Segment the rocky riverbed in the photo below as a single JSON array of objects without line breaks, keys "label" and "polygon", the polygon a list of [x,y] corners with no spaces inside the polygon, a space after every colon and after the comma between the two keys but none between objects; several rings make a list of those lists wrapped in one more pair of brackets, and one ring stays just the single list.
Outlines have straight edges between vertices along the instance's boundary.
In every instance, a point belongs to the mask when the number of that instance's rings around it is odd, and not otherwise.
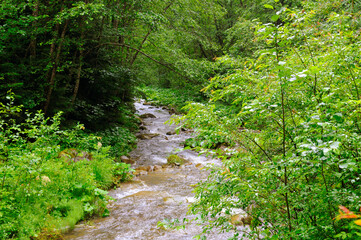
[{"label": "rocky riverbed", "polygon": [[[135,105],[137,111],[143,122],[138,135],[139,142],[137,148],[126,157],[123,157],[123,161],[128,161],[136,171],[134,180],[123,184],[115,190],[110,191],[109,195],[115,199],[109,206],[111,213],[109,217],[97,219],[77,225],[74,230],[66,235],[65,239],[87,240],[92,239],[100,240],[112,239],[123,240],[142,239],[146,240],[150,239],[169,240],[192,239],[197,234],[201,232],[201,227],[194,223],[188,224],[184,230],[171,230],[156,226],[157,223],[166,219],[173,219],[194,218],[194,216],[187,216],[188,207],[191,202],[195,201],[192,191],[192,185],[207,177],[208,172],[202,168],[210,164],[221,164],[219,160],[208,158],[204,156],[200,156],[195,152],[183,149],[182,144],[187,138],[191,137],[191,132],[184,129],[179,134],[175,134],[175,126],[164,124],[171,116],[167,109],[153,106],[139,100]],[[207,239],[226,239],[234,235],[231,233],[215,233],[208,235]],[[177,155],[185,161],[181,164],[167,164],[167,159],[172,155]]]}]

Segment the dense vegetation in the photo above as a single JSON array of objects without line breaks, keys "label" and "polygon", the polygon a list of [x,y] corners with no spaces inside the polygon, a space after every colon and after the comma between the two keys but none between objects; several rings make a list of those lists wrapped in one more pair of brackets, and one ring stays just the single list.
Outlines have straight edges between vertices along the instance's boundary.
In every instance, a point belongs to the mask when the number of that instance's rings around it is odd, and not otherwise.
[{"label": "dense vegetation", "polygon": [[[344,218],[361,218],[357,213],[360,206],[360,178],[359,148],[360,136],[359,120],[360,83],[359,79],[360,61],[359,3],[352,1],[307,1],[293,7],[275,1],[262,5],[272,13],[262,19],[258,12],[251,16],[259,20],[239,23],[225,32],[242,31],[242,24],[248,23],[249,39],[241,39],[226,51],[227,55],[217,58],[208,71],[210,79],[197,86],[210,99],[210,103],[190,103],[184,109],[188,114],[174,121],[185,121],[185,125],[196,129],[198,135],[185,143],[198,149],[216,149],[212,152],[223,159],[224,167],[213,171],[208,180],[199,184],[196,190],[198,201],[192,207],[192,213],[198,214],[200,222],[205,222],[204,233],[215,228],[222,230],[235,229],[230,222],[233,208],[249,209],[248,214],[253,218],[250,231],[246,231],[243,236],[257,239],[263,237],[271,239],[358,239],[360,235],[360,221],[348,221]],[[238,43],[247,47],[240,53],[232,52]],[[342,207],[338,212],[341,205],[349,206],[354,212]],[[162,97],[165,104],[169,97]]]},{"label": "dense vegetation", "polygon": [[26,113],[26,117],[22,123],[14,122],[14,115],[19,114],[23,111],[21,107],[13,105],[14,95],[9,93],[6,104],[0,103],[0,112],[2,116],[0,123],[0,168],[1,180],[0,195],[1,199],[0,206],[0,239],[16,238],[25,239],[31,236],[46,239],[59,237],[61,233],[74,226],[78,221],[94,215],[105,216],[109,213],[106,207],[109,199],[105,190],[129,178],[129,164],[115,162],[109,152],[110,146],[103,146],[99,137],[83,133],[84,125],[77,125],[74,129],[60,130],[61,111],[51,119],[45,118],[43,113],[39,112],[34,114]]},{"label": "dense vegetation", "polygon": [[137,129],[132,107],[133,96],[145,96],[158,104],[165,104],[187,114],[173,121],[181,121],[188,127],[194,128],[197,134],[184,144],[201,151],[207,150],[223,159],[224,167],[214,170],[207,181],[199,183],[196,189],[197,201],[191,209],[205,225],[203,234],[212,229],[228,230],[235,228],[229,221],[235,208],[247,209],[252,219],[249,231],[243,234],[252,239],[359,239],[361,232],[360,221],[352,221],[344,218],[361,218],[357,213],[361,205],[360,178],[360,66],[360,18],[361,2],[356,0],[327,1],[269,0],[252,1],[248,0],[184,0],[168,1],[146,0],[71,0],[53,1],[31,0],[3,0],[0,4],[0,119],[1,135],[0,156],[1,238],[25,238],[47,233],[46,229],[62,229],[91,214],[105,215],[106,196],[103,190],[113,185],[113,180],[126,178],[128,166],[113,162],[114,158],[127,153],[135,142],[132,132]]}]

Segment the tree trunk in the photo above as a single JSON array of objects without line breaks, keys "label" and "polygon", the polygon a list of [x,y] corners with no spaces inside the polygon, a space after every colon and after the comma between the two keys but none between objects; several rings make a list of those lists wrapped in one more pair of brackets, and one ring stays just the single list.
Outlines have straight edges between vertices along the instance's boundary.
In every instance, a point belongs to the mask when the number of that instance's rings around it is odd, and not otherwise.
[{"label": "tree trunk", "polygon": [[[65,24],[62,31],[59,44],[57,48],[57,53],[53,63],[53,67],[51,73],[49,82],[49,86],[47,94],[46,102],[44,108],[44,113],[46,114],[48,110],[50,103],[51,97],[53,90],[55,82],[55,79],[57,68],[59,64],[62,45],[64,41],[67,28],[68,24],[69,24],[69,20],[66,20]],[[55,43],[54,46],[55,48]]]},{"label": "tree trunk", "polygon": [[[36,20],[32,22],[32,27],[34,32],[32,35],[31,40],[29,45],[30,59],[30,65],[36,57],[36,50],[37,40],[36,36],[37,24],[37,20]],[[39,7],[39,1],[36,1],[34,7],[33,13],[32,15],[35,19],[38,17]]]},{"label": "tree trunk", "polygon": [[83,45],[84,35],[84,29],[83,25],[84,21],[83,16],[81,19],[80,26],[79,26],[81,29],[80,43],[79,56],[79,65],[77,71],[77,75],[74,89],[71,103],[72,107],[74,104],[78,93],[80,82],[81,74],[83,57],[84,53]]}]

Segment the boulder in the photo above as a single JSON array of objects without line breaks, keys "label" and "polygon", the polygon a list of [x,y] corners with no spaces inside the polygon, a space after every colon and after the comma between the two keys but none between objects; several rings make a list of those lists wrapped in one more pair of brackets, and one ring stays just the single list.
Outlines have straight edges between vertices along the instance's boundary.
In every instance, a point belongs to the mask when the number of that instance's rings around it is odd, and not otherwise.
[{"label": "boulder", "polygon": [[159,134],[155,133],[151,133],[149,134],[141,134],[137,135],[137,138],[143,140],[148,140],[153,138],[157,136],[159,136]]},{"label": "boulder", "polygon": [[153,170],[154,171],[158,171],[162,170],[162,166],[156,165],[154,165]]},{"label": "boulder", "polygon": [[135,170],[133,173],[134,176],[139,176],[146,175],[149,173],[147,171],[139,170]]},{"label": "boulder", "polygon": [[170,115],[176,114],[178,112],[174,109],[176,108],[173,108],[173,107],[168,110],[168,111]]},{"label": "boulder", "polygon": [[170,155],[167,159],[167,163],[168,165],[172,165],[179,166],[184,164],[188,161],[181,157],[177,155],[173,154],[174,155]]},{"label": "boulder", "polygon": [[135,169],[137,171],[147,171],[147,167],[145,166],[140,166]]},{"label": "boulder", "polygon": [[147,166],[146,169],[147,172],[152,172],[154,168],[153,166]]},{"label": "boulder", "polygon": [[144,119],[145,118],[156,118],[156,116],[150,113],[147,113],[140,115],[140,118]]},{"label": "boulder", "polygon": [[152,172],[154,168],[153,166],[140,166],[135,169],[137,171],[141,171]]},{"label": "boulder", "polygon": [[131,164],[131,165],[136,163],[136,161],[132,159],[128,158],[130,157],[125,156],[121,156],[119,159],[120,161],[124,163]]},{"label": "boulder", "polygon": [[238,214],[231,216],[230,222],[231,224],[236,226],[238,225],[240,226],[249,225],[253,222],[252,221],[253,218],[247,214],[243,215],[244,214]]},{"label": "boulder", "polygon": [[162,168],[169,168],[171,166],[168,164],[164,164],[163,163]]}]

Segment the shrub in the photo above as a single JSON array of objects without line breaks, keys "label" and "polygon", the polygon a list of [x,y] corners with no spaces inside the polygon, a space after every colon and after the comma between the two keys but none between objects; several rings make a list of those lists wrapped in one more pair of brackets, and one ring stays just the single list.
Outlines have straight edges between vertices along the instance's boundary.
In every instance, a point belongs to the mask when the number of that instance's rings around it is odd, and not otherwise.
[{"label": "shrub", "polygon": [[[0,195],[0,239],[17,238],[28,239],[29,237],[46,236],[67,230],[72,227],[80,220],[93,215],[104,216],[108,214],[106,207],[109,199],[105,190],[113,185],[113,176],[126,175],[129,167],[113,163],[113,158],[109,156],[110,147],[103,147],[99,137],[83,133],[83,125],[78,125],[75,129],[67,130],[61,130],[59,126],[61,116],[61,112],[52,118],[45,118],[41,112],[34,114],[27,113],[25,121],[18,124],[11,116],[21,112],[21,107],[12,105],[14,97],[10,92],[8,96],[9,104],[0,103]],[[75,156],[58,154],[72,149]],[[127,180],[124,176],[121,180]]]}]

